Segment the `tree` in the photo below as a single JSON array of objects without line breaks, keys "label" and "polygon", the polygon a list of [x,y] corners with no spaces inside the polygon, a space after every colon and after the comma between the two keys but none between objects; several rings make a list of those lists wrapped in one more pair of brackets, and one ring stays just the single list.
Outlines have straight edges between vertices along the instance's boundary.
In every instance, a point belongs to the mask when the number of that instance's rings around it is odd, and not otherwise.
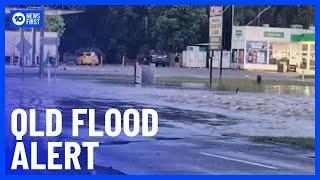
[{"label": "tree", "polygon": [[44,23],[44,27],[45,31],[54,32],[58,32],[58,35],[61,36],[62,36],[65,30],[65,26],[64,19],[60,16],[46,16],[45,19]]},{"label": "tree", "polygon": [[[135,59],[140,54],[151,49],[161,49],[170,52],[174,52],[178,49],[183,50],[186,46],[199,43],[208,42],[208,6],[151,6],[87,6],[84,13],[73,15],[65,15],[59,21],[56,16],[47,18],[56,18],[47,21],[47,27],[51,29],[60,29],[62,34],[61,41],[61,49],[67,52],[73,53],[78,49],[82,48],[93,47],[101,49],[105,55],[104,62],[111,63],[117,63],[121,62],[121,56],[125,54],[128,58]],[[302,24],[306,28],[314,22],[314,8],[311,6],[273,6],[267,11],[256,21],[251,25],[260,26],[263,24],[269,24],[274,27],[290,27],[291,24]],[[234,21],[243,26],[256,17],[260,10],[264,9],[267,6],[235,6],[235,12]],[[67,28],[64,29],[63,22]]]},{"label": "tree", "polygon": [[[157,48],[164,49],[174,52],[177,49],[182,49],[186,46],[198,43],[202,36],[201,33],[201,27],[208,24],[208,19],[207,14],[206,7],[198,6],[167,6],[165,7],[153,6],[151,13],[153,16],[152,18],[153,22],[152,37],[155,42]],[[208,29],[208,26],[205,27]]]},{"label": "tree", "polygon": [[74,51],[79,48],[90,47],[96,47],[104,51],[107,63],[116,63],[120,62],[121,56],[126,55],[130,58],[136,58],[136,56],[140,50],[146,43],[146,34],[144,20],[147,10],[146,6],[88,6],[85,13],[65,16],[68,28],[62,39],[62,46],[67,48],[70,51]]},{"label": "tree", "polygon": [[[313,6],[287,6],[281,5],[283,6],[273,6],[268,10],[256,21],[251,25],[260,26],[263,24],[268,24],[273,27],[290,27],[291,24],[300,24],[307,28],[311,25],[313,25],[314,19],[314,10]],[[256,17],[259,12],[267,6],[235,6],[235,15],[234,20],[240,25],[245,25],[249,22]]]}]

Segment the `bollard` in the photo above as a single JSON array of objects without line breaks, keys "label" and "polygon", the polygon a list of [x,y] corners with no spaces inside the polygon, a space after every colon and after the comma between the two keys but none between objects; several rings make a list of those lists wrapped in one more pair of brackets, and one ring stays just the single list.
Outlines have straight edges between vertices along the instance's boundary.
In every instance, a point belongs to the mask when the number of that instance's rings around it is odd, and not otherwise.
[{"label": "bollard", "polygon": [[125,63],[125,56],[122,56],[122,67],[124,67]]},{"label": "bollard", "polygon": [[136,84],[136,74],[137,62],[136,62],[134,66],[134,84]]},{"label": "bollard", "polygon": [[261,84],[262,79],[261,75],[257,75],[257,83],[260,84]]}]

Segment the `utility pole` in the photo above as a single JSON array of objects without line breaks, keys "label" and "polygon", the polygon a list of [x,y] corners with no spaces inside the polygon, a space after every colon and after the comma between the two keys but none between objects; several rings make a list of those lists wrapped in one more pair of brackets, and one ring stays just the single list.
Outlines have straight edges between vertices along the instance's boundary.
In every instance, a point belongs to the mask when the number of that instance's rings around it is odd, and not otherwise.
[{"label": "utility pole", "polygon": [[222,68],[223,66],[222,67],[223,60],[222,62],[223,58],[223,47],[225,43],[223,42],[225,42],[224,33],[224,29],[223,24],[224,26],[223,16],[223,12],[222,14],[222,31],[221,29],[222,37],[220,47],[221,47],[220,52],[220,57],[219,72],[219,85],[221,84],[222,72]]},{"label": "utility pole", "polygon": [[35,66],[36,62],[36,29],[34,28],[32,28],[32,66]]},{"label": "utility pole", "polygon": [[151,34],[149,29],[150,25],[149,26],[150,18],[151,10],[151,6],[147,6],[146,8],[147,8],[145,15],[145,29],[146,39],[148,46],[147,50],[150,51],[151,47]]},{"label": "utility pole", "polygon": [[[230,6],[226,6],[223,8],[222,19],[222,36],[220,54],[220,66],[219,79],[219,83],[221,83],[222,74],[223,62],[223,50],[231,51],[229,52],[232,53],[231,50],[232,38],[232,34],[234,10],[234,6],[228,5]],[[229,60],[231,60],[230,58]]]},{"label": "utility pole", "polygon": [[25,47],[24,34],[24,29],[22,28],[19,29],[20,33],[20,41],[22,44],[22,48],[20,50],[20,56],[19,67],[20,65],[22,69],[21,76],[22,82],[24,79],[24,59],[25,49],[24,45]]},{"label": "utility pole", "polygon": [[[40,57],[39,64],[39,78],[42,78],[44,73],[44,62],[43,64],[44,56],[44,41],[43,43],[44,37],[44,28],[43,26],[40,30],[40,52],[39,57],[40,55],[39,59]],[[44,7],[42,4],[41,8],[44,13],[44,17],[45,16]]]},{"label": "utility pole", "polygon": [[209,63],[210,73],[210,89],[212,86],[212,69],[213,71],[212,67],[213,69],[212,64],[213,56],[213,52],[211,49],[209,52],[209,61],[210,65]]}]

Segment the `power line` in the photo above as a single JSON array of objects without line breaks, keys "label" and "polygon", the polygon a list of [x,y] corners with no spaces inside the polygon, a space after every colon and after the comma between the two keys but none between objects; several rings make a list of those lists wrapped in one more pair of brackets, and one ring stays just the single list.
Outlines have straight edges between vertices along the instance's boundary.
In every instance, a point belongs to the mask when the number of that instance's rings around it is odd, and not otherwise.
[{"label": "power line", "polygon": [[246,25],[247,26],[251,25],[254,21],[255,21],[264,13],[272,7],[273,6],[269,6],[263,9],[263,10],[259,12],[257,16]]}]

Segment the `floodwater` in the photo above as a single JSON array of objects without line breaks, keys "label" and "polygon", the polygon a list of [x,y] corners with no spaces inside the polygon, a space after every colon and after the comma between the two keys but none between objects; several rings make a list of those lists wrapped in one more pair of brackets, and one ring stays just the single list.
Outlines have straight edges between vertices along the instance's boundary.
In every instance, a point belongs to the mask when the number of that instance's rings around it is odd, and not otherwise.
[{"label": "floodwater", "polygon": [[[304,85],[282,85],[262,84],[258,85],[258,84],[251,90],[244,90],[247,92],[257,92],[268,93],[281,94],[300,95],[309,96],[313,96],[315,95],[315,91],[314,86]],[[188,83],[182,82],[184,83],[162,83],[157,86],[169,87],[173,87],[191,89],[210,89],[210,85],[207,83]],[[215,83],[211,86],[213,90],[219,90],[219,85]],[[236,89],[234,89],[230,88],[230,89],[225,91],[236,91]]]},{"label": "floodwater", "polygon": [[310,96],[314,96],[315,94],[314,86],[308,86],[290,85],[264,85],[264,92],[269,93],[285,94],[300,95]]},{"label": "floodwater", "polygon": [[[303,159],[303,164],[294,156],[290,152],[287,147],[275,146],[273,150],[269,145],[263,145],[247,141],[244,137],[251,136],[281,136],[314,137],[314,96],[285,94],[283,90],[279,93],[268,93],[220,91],[213,90],[198,84],[183,84],[169,87],[164,85],[146,86],[137,86],[130,84],[108,83],[99,83],[93,80],[81,80],[59,79],[49,82],[44,79],[26,78],[23,82],[14,77],[6,77],[6,105],[7,135],[11,134],[9,126],[10,122],[10,112],[15,108],[37,108],[37,129],[41,130],[45,128],[45,108],[56,108],[61,110],[63,118],[63,132],[61,136],[47,139],[51,141],[61,141],[70,140],[70,136],[75,141],[99,141],[101,146],[96,153],[95,164],[101,166],[101,174],[148,174],[152,173],[157,174],[180,173],[188,174],[192,173],[197,174],[205,172],[209,174],[220,172],[225,173],[234,173],[235,168],[239,173],[244,172],[258,173],[260,169],[240,164],[234,167],[234,162],[214,160],[199,154],[199,149],[213,152],[227,156],[238,155],[234,158],[248,159],[254,162],[258,159],[268,164],[271,158],[276,159],[270,164],[282,162],[281,166],[291,165],[295,162],[294,168],[307,167],[306,173],[313,172],[314,159]],[[156,136],[148,138],[140,137],[130,138],[121,136],[114,138],[105,136],[98,139],[87,136],[87,122],[79,131],[80,136],[76,138],[69,135],[71,128],[71,112],[73,108],[92,108],[96,110],[95,114],[97,129],[103,129],[105,111],[111,108],[118,108],[122,113],[125,109],[132,108],[140,110],[144,108],[151,108],[157,110],[159,117],[159,131]],[[11,148],[14,140],[6,136],[7,148]],[[281,152],[281,158],[273,154],[275,150]],[[263,153],[260,158],[256,158],[252,153]],[[278,172],[284,174],[289,170],[285,169]],[[282,161],[291,158],[294,162]],[[213,167],[205,167],[217,162]],[[264,169],[259,172],[266,174]],[[243,155],[238,153],[243,149]],[[23,141],[30,141],[33,139],[27,139]],[[157,163],[144,163],[148,161]],[[303,150],[303,154],[309,153]]]}]

